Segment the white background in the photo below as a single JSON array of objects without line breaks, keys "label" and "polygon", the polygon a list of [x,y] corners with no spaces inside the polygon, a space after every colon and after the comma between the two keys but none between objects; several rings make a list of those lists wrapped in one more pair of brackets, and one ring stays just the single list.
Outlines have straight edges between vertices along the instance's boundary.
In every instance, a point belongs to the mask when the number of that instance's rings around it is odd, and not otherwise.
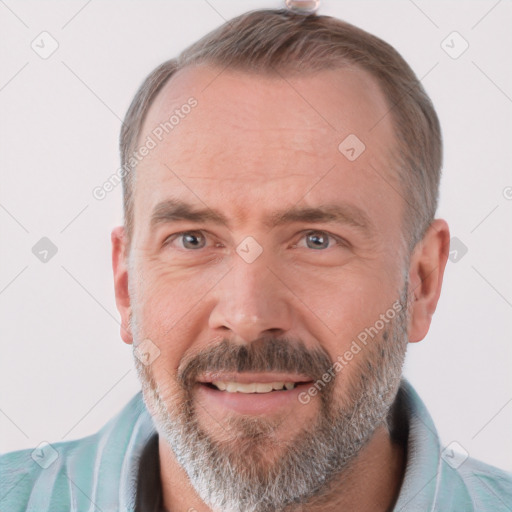
[{"label": "white background", "polygon": [[[121,186],[98,202],[91,192],[119,168],[117,148],[120,122],[140,82],[156,66],[225,20],[252,8],[283,6],[280,1],[140,1],[26,2],[7,0],[0,2],[0,136],[0,315],[1,337],[0,364],[0,452],[80,437],[94,433],[139,390],[129,347],[121,341],[112,285],[110,228],[122,223]],[[405,373],[428,406],[445,445],[455,440],[473,457],[512,470],[512,389],[510,375],[512,355],[512,200],[506,198],[505,188],[512,186],[512,54],[512,7],[510,1],[449,2],[413,1],[373,2],[323,1],[320,13],[340,17],[373,33],[395,46],[415,70],[434,102],[443,128],[445,155],[439,214],[469,250],[457,263],[448,262],[443,291],[430,332],[424,341],[410,347]],[[31,49],[31,42],[43,31],[48,31],[60,44],[56,52],[44,61]],[[455,30],[470,44],[466,53],[453,60],[441,47],[441,42]],[[45,235],[59,248],[52,260],[42,264],[31,252],[33,245]]]}]

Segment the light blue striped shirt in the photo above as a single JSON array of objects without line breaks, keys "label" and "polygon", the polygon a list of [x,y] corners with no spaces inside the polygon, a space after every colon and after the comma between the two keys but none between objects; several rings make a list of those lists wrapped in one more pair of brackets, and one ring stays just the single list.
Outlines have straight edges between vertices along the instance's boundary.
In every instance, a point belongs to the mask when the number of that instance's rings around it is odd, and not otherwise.
[{"label": "light blue striped shirt", "polygon": [[[0,512],[94,512],[134,512],[136,495],[138,466],[143,449],[156,430],[139,392],[129,403],[96,434],[78,440],[54,443],[37,448],[11,452],[0,456]],[[403,413],[403,424],[408,429],[406,473],[394,511],[491,512],[512,511],[512,474],[467,457],[460,445],[453,443],[443,450],[431,418],[423,403],[409,383],[404,380],[397,398],[397,406]]]}]

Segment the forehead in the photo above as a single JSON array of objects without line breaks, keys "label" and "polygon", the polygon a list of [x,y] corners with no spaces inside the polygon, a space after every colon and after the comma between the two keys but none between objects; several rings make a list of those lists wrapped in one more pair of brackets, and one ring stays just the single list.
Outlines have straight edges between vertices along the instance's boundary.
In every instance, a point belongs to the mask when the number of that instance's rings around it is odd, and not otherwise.
[{"label": "forehead", "polygon": [[[389,107],[375,80],[367,72],[351,67],[298,75],[264,75],[206,66],[186,68],[178,72],[161,90],[148,111],[139,139],[139,146],[151,138],[156,145],[138,165],[134,209],[136,218],[148,217],[152,208],[163,200],[185,194],[194,202],[201,200],[207,204],[221,201],[227,215],[250,216],[256,200],[260,211],[300,200],[311,204],[321,202],[323,196],[331,202],[345,196],[355,202],[368,203],[366,196],[377,194],[377,204],[383,195],[383,178],[389,182],[396,182],[396,173],[389,170],[390,153],[395,144]],[[348,158],[358,154],[364,148],[357,159]],[[397,194],[390,189],[388,195]],[[378,204],[373,208],[377,214]]]},{"label": "forehead", "polygon": [[303,132],[311,142],[313,129],[318,138],[331,135],[337,138],[345,133],[356,133],[373,145],[388,134],[391,128],[388,104],[374,77],[367,72],[354,66],[299,74],[265,74],[225,69],[203,65],[181,69],[167,82],[154,100],[150,107],[141,132],[146,133],[166,120],[192,97],[197,99],[199,108],[195,108],[192,122],[184,123],[176,132],[209,131],[214,126],[219,137],[225,134],[223,128],[229,129],[236,125],[245,130],[264,128],[271,136],[280,130],[292,130],[300,136]]}]

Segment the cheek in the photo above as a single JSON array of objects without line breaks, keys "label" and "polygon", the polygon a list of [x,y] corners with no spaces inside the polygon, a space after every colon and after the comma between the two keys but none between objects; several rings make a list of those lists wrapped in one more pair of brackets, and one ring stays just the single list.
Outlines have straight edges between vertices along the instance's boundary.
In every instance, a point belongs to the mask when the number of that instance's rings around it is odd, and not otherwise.
[{"label": "cheek", "polygon": [[138,306],[146,329],[169,333],[177,327],[188,314],[193,312],[205,294],[219,279],[219,271],[210,270],[196,271],[179,271],[161,262],[149,262],[142,274],[138,296]]},{"label": "cheek", "polygon": [[158,265],[143,271],[137,296],[137,320],[140,341],[148,339],[157,346],[160,352],[160,356],[152,365],[152,369],[156,378],[163,382],[174,376],[183,357],[194,343],[208,324],[208,317],[202,301],[207,290],[211,289],[218,280],[213,271],[194,276],[181,274],[165,269],[163,265]]},{"label": "cheek", "polygon": [[333,339],[332,344],[334,349],[342,350],[346,344],[350,344],[351,339],[366,327],[373,324],[393,303],[398,297],[396,291],[398,287],[393,273],[384,271],[382,264],[376,261],[354,261],[349,265],[335,268],[306,270],[290,273],[288,280],[289,286],[300,300],[296,302],[298,308],[303,311],[303,318],[324,327],[327,338]]}]

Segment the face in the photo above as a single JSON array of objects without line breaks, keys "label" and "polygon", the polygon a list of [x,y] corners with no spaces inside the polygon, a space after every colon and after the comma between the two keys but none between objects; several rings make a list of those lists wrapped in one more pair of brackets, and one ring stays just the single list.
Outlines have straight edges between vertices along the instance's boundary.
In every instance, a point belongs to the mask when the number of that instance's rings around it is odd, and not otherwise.
[{"label": "face", "polygon": [[[402,231],[404,203],[390,155],[395,143],[387,104],[372,78],[363,71],[348,68],[295,77],[269,77],[203,66],[180,71],[161,91],[148,112],[138,144],[153,138],[157,143],[138,165],[134,198],[134,229],[130,255],[130,333],[136,349],[150,350],[149,360],[135,358],[146,402],[162,437],[166,439],[200,497],[214,509],[248,511],[278,510],[298,497],[304,502],[322,490],[337,475],[347,469],[374,432],[383,423],[398,388],[407,338],[407,264]],[[175,113],[172,129],[164,123]]]}]

